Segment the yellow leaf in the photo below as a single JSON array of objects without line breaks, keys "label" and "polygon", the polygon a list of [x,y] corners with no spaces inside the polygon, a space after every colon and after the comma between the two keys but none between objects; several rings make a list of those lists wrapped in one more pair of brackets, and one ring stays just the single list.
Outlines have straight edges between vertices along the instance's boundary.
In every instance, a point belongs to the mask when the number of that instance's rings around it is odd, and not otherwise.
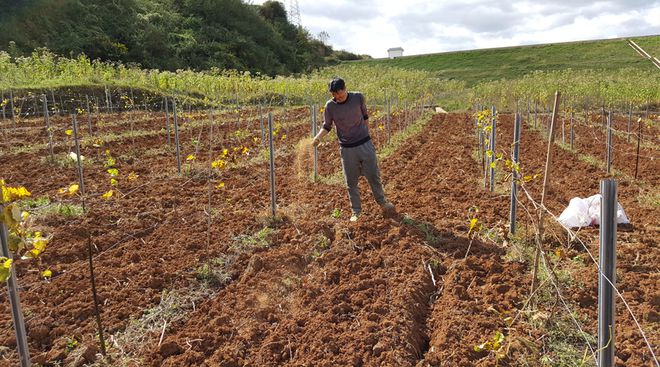
[{"label": "yellow leaf", "polygon": [[216,184],[216,188],[223,189],[224,189],[225,185],[225,183],[224,182],[220,182],[217,186]]},{"label": "yellow leaf", "polygon": [[496,168],[496,162],[491,162],[489,166],[491,167],[489,168],[494,168],[492,169]]},{"label": "yellow leaf", "polygon": [[[2,220],[7,226],[11,230],[17,227],[21,220],[21,213],[14,204],[10,204],[4,208],[2,215]],[[17,209],[19,213],[15,213]]]},{"label": "yellow leaf", "polygon": [[470,220],[470,225],[468,233],[468,235],[472,232],[476,225],[478,221],[478,219],[476,218],[474,218]]},{"label": "yellow leaf", "polygon": [[65,130],[65,134],[69,136],[71,136],[73,134],[73,130],[71,129],[67,129],[69,130]]},{"label": "yellow leaf", "polygon": [[113,190],[110,190],[108,191],[102,195],[102,197],[103,199],[108,200],[113,196]]},{"label": "yellow leaf", "polygon": [[79,189],[79,185],[77,184],[72,184],[67,190],[69,195],[73,195],[77,193]]},{"label": "yellow leaf", "polygon": [[112,168],[108,169],[107,172],[111,175],[109,176],[114,177],[118,176],[119,172],[118,169]]},{"label": "yellow leaf", "polygon": [[11,268],[13,260],[5,257],[0,257],[0,281],[4,282],[6,281],[10,278],[11,274]]},{"label": "yellow leaf", "polygon": [[12,264],[13,260],[5,257],[0,257],[0,268],[10,269]]},{"label": "yellow leaf", "polygon": [[186,157],[186,161],[193,161],[197,158],[192,154],[191,154]]},{"label": "yellow leaf", "polygon": [[135,172],[131,172],[128,176],[128,180],[131,181],[137,180],[138,176],[139,177]]},{"label": "yellow leaf", "polygon": [[49,269],[47,269],[42,272],[42,276],[45,278],[51,278],[52,276],[52,271]]},{"label": "yellow leaf", "polygon": [[113,177],[110,181],[111,186],[116,186],[118,185],[118,181],[114,178]]}]

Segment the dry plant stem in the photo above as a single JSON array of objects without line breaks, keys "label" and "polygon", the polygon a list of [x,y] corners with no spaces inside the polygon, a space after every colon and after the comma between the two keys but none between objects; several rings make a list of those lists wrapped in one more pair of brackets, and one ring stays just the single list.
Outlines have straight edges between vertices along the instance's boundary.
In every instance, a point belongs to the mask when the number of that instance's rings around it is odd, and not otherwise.
[{"label": "dry plant stem", "polygon": [[158,344],[158,347],[160,347],[162,343],[165,333],[167,324],[167,320],[165,320],[163,326],[162,330]]},{"label": "dry plant stem", "polygon": [[106,348],[103,333],[103,329],[100,312],[98,304],[99,304],[97,293],[94,273],[93,262],[92,247],[92,243],[91,234],[88,234],[88,254],[89,258],[90,278],[93,296],[94,306],[99,337],[100,348],[103,356],[106,356]]}]

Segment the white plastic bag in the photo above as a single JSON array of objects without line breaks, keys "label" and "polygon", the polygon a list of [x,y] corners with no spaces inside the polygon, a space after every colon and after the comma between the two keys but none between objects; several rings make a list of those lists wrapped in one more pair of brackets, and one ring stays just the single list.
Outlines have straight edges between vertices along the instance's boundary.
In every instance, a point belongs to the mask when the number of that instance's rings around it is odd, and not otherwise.
[{"label": "white plastic bag", "polygon": [[[582,227],[594,225],[600,225],[601,197],[600,193],[584,199],[577,197],[571,199],[568,206],[561,214],[557,220],[568,228]],[[630,223],[620,203],[617,203],[617,224],[623,224]]]}]

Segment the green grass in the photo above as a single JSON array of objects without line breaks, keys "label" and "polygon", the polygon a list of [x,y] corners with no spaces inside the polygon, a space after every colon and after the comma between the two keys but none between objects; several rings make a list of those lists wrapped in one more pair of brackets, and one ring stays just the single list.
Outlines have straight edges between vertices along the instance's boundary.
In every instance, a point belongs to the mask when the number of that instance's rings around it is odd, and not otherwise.
[{"label": "green grass", "polygon": [[[605,40],[574,42],[463,51],[407,56],[391,60],[387,59],[376,59],[356,62],[372,65],[382,65],[435,72],[440,78],[462,80],[470,86],[482,81],[505,79],[515,79],[537,70],[550,71],[570,68],[576,70],[593,69],[616,70],[627,67],[651,70],[655,69],[651,62],[639,56],[627,43],[624,39]],[[660,36],[635,37],[630,38],[652,56],[660,57]]]}]

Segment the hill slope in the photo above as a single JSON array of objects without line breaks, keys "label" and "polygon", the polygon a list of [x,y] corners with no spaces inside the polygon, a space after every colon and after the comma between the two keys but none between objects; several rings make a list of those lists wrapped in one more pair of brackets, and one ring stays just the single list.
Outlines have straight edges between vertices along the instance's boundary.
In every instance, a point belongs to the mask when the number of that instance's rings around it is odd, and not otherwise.
[{"label": "hill slope", "polygon": [[[304,72],[327,64],[334,50],[314,38],[305,30],[290,23],[282,2],[268,1],[261,5],[251,5],[239,0],[176,1],[172,0],[58,0],[17,1],[0,12],[0,50],[8,50],[14,56],[30,54],[36,48],[45,47],[58,54],[68,56],[83,53],[93,59],[140,64],[144,67],[165,70],[187,69],[206,70],[213,68],[246,70],[273,75]],[[341,53],[338,58],[350,58],[356,55]]]},{"label": "hill slope", "polygon": [[[618,69],[629,67],[651,70],[656,69],[649,61],[640,57],[623,39],[574,42],[476,50],[407,56],[391,60],[387,59],[377,59],[365,61],[358,61],[374,65],[383,65],[436,72],[442,78],[463,80],[472,85],[480,81],[495,80],[504,78],[513,79],[536,70],[557,70],[571,68],[576,70],[585,69]],[[631,38],[653,56],[660,57],[660,36],[648,36]]]}]

